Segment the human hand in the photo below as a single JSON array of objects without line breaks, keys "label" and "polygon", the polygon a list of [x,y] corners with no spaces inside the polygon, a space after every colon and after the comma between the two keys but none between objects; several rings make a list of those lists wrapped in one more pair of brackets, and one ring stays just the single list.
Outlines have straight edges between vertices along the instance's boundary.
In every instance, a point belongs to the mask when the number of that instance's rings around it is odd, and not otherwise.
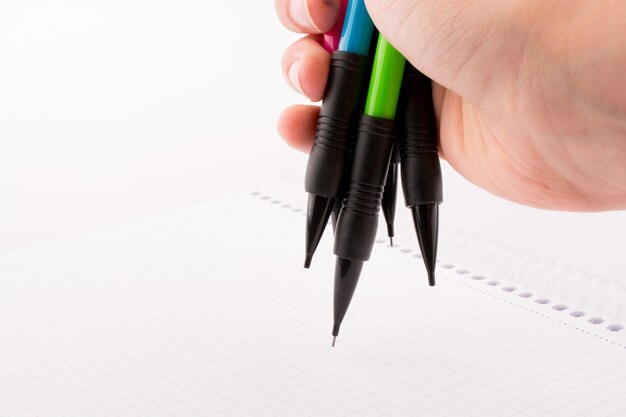
[{"label": "human hand", "polygon": [[[626,36],[626,3],[616,0],[593,2],[585,0],[523,0],[503,2],[488,0],[457,0],[445,2],[434,0],[365,0],[376,27],[416,68],[434,80],[433,97],[439,128],[440,155],[465,178],[496,195],[534,207],[564,210],[590,211],[626,208]],[[335,25],[340,0],[274,0],[277,12],[286,28],[308,35],[285,50],[282,64],[284,76],[293,88],[313,101],[322,100],[330,59],[321,45],[321,34]],[[319,107],[298,105],[285,109],[278,122],[279,133],[293,147],[307,152],[312,144]]]}]

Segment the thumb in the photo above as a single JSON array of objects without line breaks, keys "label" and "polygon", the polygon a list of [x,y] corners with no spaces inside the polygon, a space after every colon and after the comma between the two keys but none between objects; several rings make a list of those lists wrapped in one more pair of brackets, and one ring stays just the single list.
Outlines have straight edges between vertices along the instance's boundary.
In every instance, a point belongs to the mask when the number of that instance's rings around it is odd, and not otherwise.
[{"label": "thumb", "polygon": [[495,81],[493,77],[514,78],[516,57],[522,57],[523,37],[519,34],[523,19],[522,10],[523,6],[510,4],[528,2],[504,2],[489,0],[365,0],[368,11],[377,28],[416,68],[440,84],[469,99],[484,97],[486,88]]}]

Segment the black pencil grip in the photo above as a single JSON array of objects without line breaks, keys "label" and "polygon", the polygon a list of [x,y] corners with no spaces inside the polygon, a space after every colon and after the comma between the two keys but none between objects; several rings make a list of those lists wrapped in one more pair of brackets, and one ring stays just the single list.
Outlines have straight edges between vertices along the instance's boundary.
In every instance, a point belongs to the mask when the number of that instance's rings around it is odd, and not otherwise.
[{"label": "black pencil grip", "polygon": [[337,224],[335,239],[334,253],[341,258],[358,261],[367,261],[370,257],[377,232],[378,218],[383,192],[390,161],[394,138],[394,121],[368,116],[361,116],[353,151],[352,164],[349,180],[346,187],[341,211]]},{"label": "black pencil grip", "polygon": [[328,81],[316,128],[314,143],[308,160],[305,177],[305,190],[309,193],[327,197],[335,198],[339,196],[348,165],[350,141],[360,112],[360,107],[364,93],[369,73],[369,61],[368,57],[349,52],[337,51],[332,55]]},{"label": "black pencil grip", "polygon": [[407,63],[405,69],[403,88],[398,107],[398,140],[401,158],[401,175],[406,206],[411,207],[422,204],[439,203],[443,202],[442,177],[441,168],[437,150],[437,130],[432,98],[432,91],[431,80]]}]

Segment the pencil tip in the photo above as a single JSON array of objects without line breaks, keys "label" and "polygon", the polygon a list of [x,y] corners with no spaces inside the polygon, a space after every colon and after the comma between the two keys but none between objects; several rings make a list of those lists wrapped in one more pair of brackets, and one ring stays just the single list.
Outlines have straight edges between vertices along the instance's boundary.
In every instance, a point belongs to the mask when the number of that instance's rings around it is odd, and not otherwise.
[{"label": "pencil tip", "polygon": [[390,246],[393,246],[393,237],[389,237],[390,241]]},{"label": "pencil tip", "polygon": [[332,198],[320,196],[315,194],[309,194],[307,212],[305,246],[305,251],[306,257],[304,267],[309,268],[311,260],[322,237],[335,203]]},{"label": "pencil tip", "polygon": [[433,270],[429,270],[428,273],[428,278],[429,286],[435,286],[435,271]]},{"label": "pencil tip", "polygon": [[424,263],[428,274],[428,282],[430,286],[435,286],[435,275],[438,233],[438,204],[425,204],[412,207],[412,214]]},{"label": "pencil tip", "polygon": [[335,347],[336,340],[336,336],[333,337],[332,346],[330,347]]},{"label": "pencil tip", "polygon": [[307,254],[305,258],[304,267],[304,268],[309,269],[310,266],[312,261],[312,254]]}]

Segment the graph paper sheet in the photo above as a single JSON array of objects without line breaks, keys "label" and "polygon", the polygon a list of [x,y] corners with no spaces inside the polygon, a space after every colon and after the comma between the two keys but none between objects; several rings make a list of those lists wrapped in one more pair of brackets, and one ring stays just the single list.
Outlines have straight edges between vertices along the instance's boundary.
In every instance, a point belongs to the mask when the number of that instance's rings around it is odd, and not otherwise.
[{"label": "graph paper sheet", "polygon": [[304,220],[302,212],[263,195],[231,198],[64,244],[54,245],[4,258],[0,261],[0,416],[35,416],[352,416],[626,416],[626,333],[588,330],[552,316],[547,306],[530,307],[449,265],[438,269],[438,286],[428,288],[421,261],[409,249],[391,248],[378,242],[365,270],[335,348],[331,348],[333,259],[330,238],[326,235],[310,270],[302,270]]}]

